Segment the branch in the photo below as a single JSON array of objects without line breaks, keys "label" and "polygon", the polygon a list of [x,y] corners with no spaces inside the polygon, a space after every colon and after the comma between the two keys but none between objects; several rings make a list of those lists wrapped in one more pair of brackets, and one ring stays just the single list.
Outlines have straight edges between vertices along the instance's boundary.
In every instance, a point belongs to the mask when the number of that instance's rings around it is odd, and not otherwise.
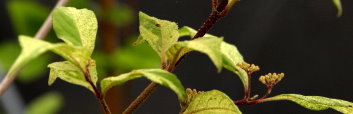
[{"label": "branch", "polygon": [[[35,36],[35,38],[41,40],[45,38],[45,37],[51,29],[52,25],[52,13],[51,13],[41,27],[38,31]],[[2,96],[7,89],[12,83],[22,69],[17,70],[13,75],[6,75],[0,84],[0,96]],[[57,7],[61,6],[65,6],[68,2],[68,0],[59,0],[54,8],[55,9]]]},{"label": "branch", "polygon": [[[222,1],[217,7],[216,2],[217,4],[219,3],[215,1],[217,0],[212,0],[213,7],[210,15],[197,32],[195,36],[191,39],[196,39],[204,36],[213,26],[217,21],[226,15],[229,9],[226,9],[227,3],[228,5],[228,0],[222,0]],[[144,90],[129,106],[123,113],[124,114],[130,114],[136,110],[153,92],[158,86],[158,84],[153,82],[149,84]],[[167,72],[170,72],[174,70],[174,69],[188,53],[187,53],[178,60],[179,61],[174,62],[165,68],[162,69],[169,71]],[[161,66],[165,67],[164,65]]]},{"label": "branch", "polygon": [[131,114],[140,106],[144,103],[154,90],[156,90],[156,89],[158,86],[158,84],[154,82],[153,82],[149,84],[139,96],[135,99],[123,113],[124,114]]},{"label": "branch", "polygon": [[94,92],[95,95],[98,100],[99,100],[102,107],[105,113],[106,114],[112,114],[104,98],[104,96],[99,90],[93,82],[91,78],[90,72],[89,68],[90,64],[91,63],[87,64],[86,69],[81,69],[84,74],[84,76],[87,82],[89,82],[90,86],[93,88]]}]

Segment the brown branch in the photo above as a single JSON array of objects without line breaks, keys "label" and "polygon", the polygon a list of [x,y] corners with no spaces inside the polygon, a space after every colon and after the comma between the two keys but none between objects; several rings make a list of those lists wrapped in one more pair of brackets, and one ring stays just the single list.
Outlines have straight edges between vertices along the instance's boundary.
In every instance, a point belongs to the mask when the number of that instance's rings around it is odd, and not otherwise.
[{"label": "brown branch", "polygon": [[[41,40],[45,38],[45,37],[51,29],[52,25],[52,13],[50,13],[46,20],[38,31],[35,36],[35,38]],[[0,84],[0,96],[2,96],[7,89],[12,83],[22,69],[23,68],[21,68],[16,71],[15,72],[14,74],[10,74],[6,75]],[[68,2],[68,0],[59,0],[54,8],[61,6],[65,6]]]},{"label": "brown branch", "polygon": [[81,69],[84,74],[85,79],[88,83],[89,81],[90,86],[93,88],[94,92],[94,93],[96,97],[99,101],[105,113],[106,114],[112,114],[104,98],[104,96],[99,90],[93,82],[90,75],[90,71],[89,68],[90,64],[89,62],[86,66],[86,69]]},{"label": "brown branch", "polygon": [[[159,84],[154,82],[151,82],[139,95],[128,107],[128,108],[124,110],[123,114],[130,114],[132,113],[145,102],[150,95],[156,90]],[[166,65],[165,66],[166,62],[164,60],[162,63],[162,69],[166,70],[167,69],[168,69]]]},{"label": "brown branch", "polygon": [[233,102],[237,105],[252,105],[260,103],[267,102],[263,99],[265,99],[269,96],[271,92],[273,87],[268,87],[267,90],[266,94],[262,97],[256,100],[251,100],[251,98],[249,99],[248,97],[247,100],[244,96],[244,99],[236,101]]},{"label": "brown branch", "polygon": [[155,91],[158,86],[158,84],[154,82],[153,82],[149,84],[139,96],[135,99],[123,113],[124,114],[132,114],[138,107],[142,105],[151,94],[152,93]]},{"label": "brown branch", "polygon": [[[52,25],[52,11],[45,21],[41,27],[36,34],[34,38],[42,40],[46,37],[48,33],[51,29]],[[58,1],[58,2],[54,8],[55,9],[57,7],[61,6],[65,6],[68,2],[68,0],[62,0]]]}]

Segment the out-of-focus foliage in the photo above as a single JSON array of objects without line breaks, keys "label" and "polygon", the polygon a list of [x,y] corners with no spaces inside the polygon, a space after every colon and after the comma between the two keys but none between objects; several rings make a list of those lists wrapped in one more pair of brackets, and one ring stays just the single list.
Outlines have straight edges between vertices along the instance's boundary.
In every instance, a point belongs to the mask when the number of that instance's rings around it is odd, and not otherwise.
[{"label": "out-of-focus foliage", "polygon": [[130,25],[134,19],[132,18],[134,17],[133,14],[134,13],[131,9],[126,6],[122,5],[120,5],[115,7],[114,7],[113,11],[111,13],[109,18],[108,18],[111,23],[116,25],[119,26],[123,26]]},{"label": "out-of-focus foliage", "polygon": [[49,92],[37,98],[31,102],[28,106],[26,110],[26,114],[55,114],[59,111],[63,104],[63,99],[62,95],[57,92]]},{"label": "out-of-focus foliage", "polygon": [[80,9],[85,8],[90,8],[91,4],[92,1],[90,0],[69,0],[69,3],[65,6],[78,8]]},{"label": "out-of-focus foliage", "polygon": [[156,68],[161,68],[161,63],[158,55],[149,47],[147,43],[144,43],[140,45],[136,46],[131,46],[131,43],[128,43],[128,44],[116,49],[113,55],[107,55],[107,54],[103,52],[98,50],[93,53],[92,58],[96,60],[97,68],[100,77],[104,77],[108,74],[106,69],[111,68],[120,70],[118,72],[124,72],[129,71],[135,69]]},{"label": "out-of-focus foliage", "polygon": [[14,28],[18,34],[20,34],[32,36],[36,33],[42,24],[49,14],[51,10],[43,5],[42,5],[37,2],[29,0],[11,0],[7,3],[7,7],[13,26],[14,24]]},{"label": "out-of-focus foliage", "polygon": [[332,0],[337,9],[337,17],[338,17],[342,16],[343,10],[341,2],[341,0]]}]

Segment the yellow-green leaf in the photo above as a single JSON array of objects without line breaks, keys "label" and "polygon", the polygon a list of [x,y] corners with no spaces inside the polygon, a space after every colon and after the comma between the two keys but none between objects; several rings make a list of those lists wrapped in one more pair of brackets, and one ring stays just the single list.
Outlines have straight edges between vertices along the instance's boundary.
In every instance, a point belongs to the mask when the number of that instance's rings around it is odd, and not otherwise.
[{"label": "yellow-green leaf", "polygon": [[[81,69],[72,63],[68,61],[65,61],[61,62],[56,62],[48,65],[48,66],[50,69],[50,73],[48,83],[48,85],[52,85],[58,77],[59,78],[70,83],[82,86],[89,89],[90,91],[94,92],[93,88],[85,78],[85,77]],[[89,68],[90,76],[90,77],[94,84],[96,84],[97,80],[98,80],[96,68],[96,64],[95,64],[94,60],[91,60]]]},{"label": "yellow-green leaf", "polygon": [[197,94],[193,99],[183,114],[241,114],[241,112],[238,108],[234,103],[232,99],[230,99],[227,95],[220,91],[216,90],[212,90],[203,93]]},{"label": "yellow-green leaf", "polygon": [[109,89],[113,87],[113,86],[120,85],[130,80],[132,80],[138,78],[144,77],[154,82],[171,89],[172,90],[176,93],[179,99],[179,100],[184,101],[186,100],[186,94],[183,86],[177,77],[173,74],[164,70],[158,69],[141,69],[137,70],[134,70],[128,73],[122,74],[118,76],[114,76],[103,79],[101,82],[102,94],[106,93]]},{"label": "yellow-green leaf", "polygon": [[89,50],[90,50],[90,55],[93,51],[95,46],[95,42],[97,30],[97,20],[93,12],[89,10],[85,9],[78,9],[71,7],[59,7],[54,10],[53,15],[53,27],[58,37],[70,45],[83,47]]},{"label": "yellow-green leaf", "polygon": [[[186,48],[180,45],[176,44],[174,45],[167,51],[167,55],[169,63],[174,64],[183,56],[187,53],[191,51],[192,51],[192,49]],[[172,63],[173,62],[175,63]]]},{"label": "yellow-green leaf", "polygon": [[26,110],[26,114],[54,114],[58,113],[59,109],[63,106],[63,100],[64,100],[62,96],[57,92],[50,92],[41,96],[30,103]]},{"label": "yellow-green leaf", "polygon": [[342,10],[341,0],[332,0],[337,9],[337,17],[340,17],[342,15],[343,9]]},{"label": "yellow-green leaf", "polygon": [[308,109],[313,110],[319,111],[321,110],[325,110],[329,108],[331,108],[340,112],[347,114],[352,114],[353,112],[353,103],[347,101],[336,99],[329,98],[320,96],[305,96],[297,94],[282,94],[280,95],[265,99],[264,101],[270,101],[285,100],[289,100],[294,102]]},{"label": "yellow-green leaf", "polygon": [[[171,63],[174,62],[176,62],[183,56],[187,53],[193,50],[188,48],[187,48],[180,46],[182,45],[174,44],[172,47],[171,46],[167,52],[168,61]],[[180,28],[178,32],[179,32],[179,37],[189,36],[191,39],[197,32],[197,31],[189,27],[185,26],[181,28]],[[208,34],[206,34],[205,37],[215,37],[215,36]]]},{"label": "yellow-green leaf", "polygon": [[[148,16],[147,14],[140,12],[139,15],[139,20],[140,24],[139,28],[141,37],[143,40],[147,41],[150,46],[156,51],[161,58],[162,59],[168,59],[165,57],[168,50],[168,49],[176,43],[179,37],[178,28],[177,24],[176,23],[165,20],[161,20],[154,17]],[[141,42],[141,39],[138,41]]]},{"label": "yellow-green leaf", "polygon": [[218,70],[218,72],[220,72],[222,68],[222,54],[220,50],[221,50],[221,44],[223,40],[223,38],[209,37],[201,37],[203,38],[194,39],[196,40],[178,42],[178,46],[179,45],[183,47],[189,48],[200,52],[207,54],[215,65]]},{"label": "yellow-green leaf", "polygon": [[14,73],[20,69],[26,64],[37,57],[45,52],[50,50],[68,60],[80,68],[86,68],[84,67],[88,64],[90,57],[89,52],[88,50],[81,47],[75,47],[60,43],[56,44],[54,44],[44,41],[36,39],[26,36],[21,36],[19,37],[21,48],[22,46],[22,50],[20,54],[13,65],[11,67],[7,75],[8,76],[13,76]]},{"label": "yellow-green leaf", "polygon": [[248,87],[248,76],[246,72],[244,70],[237,66],[237,64],[244,61],[242,56],[238,50],[234,45],[224,42],[222,42],[221,46],[221,50],[223,63],[223,67],[224,67],[229,70],[233,72],[238,75],[238,76],[241,80],[245,89]]},{"label": "yellow-green leaf", "polygon": [[78,66],[79,66],[83,69],[85,68],[89,61],[91,52],[90,51],[90,50],[83,47],[78,47],[72,46],[65,44],[57,44],[57,46],[56,47],[52,49],[52,51],[61,56],[67,60]]},{"label": "yellow-green leaf", "polygon": [[27,36],[19,36],[19,41],[22,48],[22,50],[20,54],[16,60],[14,64],[13,64],[8,72],[7,76],[12,76],[15,72],[16,71],[20,69],[26,64],[30,61],[36,58],[40,55],[52,48],[56,47],[56,45],[53,45],[47,42],[38,40]]}]

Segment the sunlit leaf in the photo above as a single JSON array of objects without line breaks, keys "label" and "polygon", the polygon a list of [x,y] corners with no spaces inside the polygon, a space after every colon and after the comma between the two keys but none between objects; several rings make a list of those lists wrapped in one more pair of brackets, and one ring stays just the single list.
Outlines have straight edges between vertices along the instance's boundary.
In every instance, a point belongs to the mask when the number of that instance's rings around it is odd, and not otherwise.
[{"label": "sunlit leaf", "polygon": [[192,49],[183,47],[183,46],[176,44],[172,46],[167,52],[168,61],[172,64],[174,64],[182,57],[187,53],[191,51],[192,51]]},{"label": "sunlit leaf", "polygon": [[186,41],[178,42],[178,45],[180,45],[184,47],[192,49],[203,53],[207,54],[215,65],[218,70],[218,72],[220,72],[222,68],[222,54],[220,50],[221,50],[221,44],[223,40],[223,38],[209,37],[203,37],[201,38],[189,41]]},{"label": "sunlit leaf", "polygon": [[[48,85],[52,85],[55,81],[58,77],[59,78],[70,83],[82,86],[89,89],[90,91],[94,92],[94,91],[92,87],[86,79],[84,75],[82,70],[78,67],[70,62],[66,61],[62,62],[56,62],[48,65],[48,66],[50,69],[50,73],[48,83]],[[90,77],[94,84],[96,84],[97,80],[98,80],[97,75],[95,62],[92,60],[89,67]]]},{"label": "sunlit leaf", "polygon": [[58,113],[59,109],[63,106],[63,100],[64,100],[62,96],[57,92],[49,92],[37,98],[29,104],[29,105],[26,110],[26,114],[54,114]]},{"label": "sunlit leaf", "polygon": [[[93,77],[92,78],[92,79],[95,83],[97,80],[96,76],[97,74],[96,70],[95,70],[95,64],[93,60],[90,60],[89,55],[87,50],[76,47],[73,47],[66,44],[60,44],[62,43],[57,44],[53,44],[40,40],[31,38],[27,36],[20,36],[20,45],[21,43],[22,50],[19,56],[16,60],[12,67],[10,69],[7,75],[9,76],[13,76],[13,74],[24,66],[24,65],[33,60],[43,53],[49,50],[50,50],[60,55],[70,61],[70,65],[77,67],[76,70],[79,69],[80,71],[84,71],[80,69],[86,69],[86,65],[88,64],[91,66],[94,66],[94,68],[91,69],[91,67],[90,67],[91,71]],[[66,81],[70,82],[68,78],[67,80],[63,79]],[[76,76],[78,75],[73,75]],[[68,77],[71,78],[73,77]],[[71,82],[74,83],[76,82]]]},{"label": "sunlit leaf", "polygon": [[[22,83],[29,83],[34,81],[40,77],[43,76],[43,69],[45,69],[50,60],[50,56],[47,54],[42,55],[44,56],[40,56],[32,61],[29,62],[30,66],[25,66],[20,73],[16,79]],[[16,59],[16,58],[19,54],[21,50],[19,45],[17,44],[19,43],[11,42],[3,42],[1,43],[0,44],[0,52],[3,54],[0,54],[0,69],[5,70],[3,71],[8,71]]]},{"label": "sunlit leaf", "polygon": [[90,51],[90,55],[93,51],[95,46],[95,42],[97,30],[97,20],[93,12],[89,10],[85,9],[78,9],[70,7],[59,7],[54,10],[53,17],[53,27],[58,37],[70,45],[77,46],[81,46]]},{"label": "sunlit leaf", "polygon": [[52,51],[61,56],[67,60],[84,69],[87,64],[88,64],[90,57],[90,50],[83,47],[76,47],[65,44],[56,44],[56,47],[52,49]]},{"label": "sunlit leaf", "polygon": [[241,112],[238,108],[228,96],[222,92],[221,92],[217,90],[212,90],[203,93],[197,94],[193,99],[183,114],[241,114]]},{"label": "sunlit leaf", "polygon": [[156,51],[163,61],[167,59],[166,57],[166,53],[170,47],[174,45],[177,41],[179,37],[178,31],[178,27],[176,23],[165,20],[161,20],[147,15],[141,12],[139,13],[140,27],[139,26],[141,37],[146,41],[147,41],[150,46]]},{"label": "sunlit leaf", "polygon": [[337,99],[333,99],[325,97],[317,96],[305,96],[297,94],[282,94],[280,95],[265,99],[264,101],[270,101],[285,100],[289,100],[294,102],[308,109],[313,110],[319,111],[321,110],[325,110],[329,108],[331,108],[338,111],[346,114],[350,114],[353,113],[353,103],[346,101]]},{"label": "sunlit leaf", "polygon": [[26,64],[32,60],[36,58],[43,53],[57,46],[55,45],[53,45],[47,42],[34,39],[27,36],[19,36],[20,44],[22,48],[22,50],[20,54],[13,65],[11,67],[7,74],[8,76],[12,76],[18,69],[20,69]]},{"label": "sunlit leaf", "polygon": [[343,8],[342,10],[341,0],[332,0],[337,9],[337,17],[338,17],[342,16]]},{"label": "sunlit leaf", "polygon": [[222,42],[221,45],[221,50],[223,63],[223,67],[224,67],[229,70],[237,74],[239,78],[240,78],[242,82],[244,87],[247,88],[248,86],[248,76],[246,72],[244,70],[237,66],[237,64],[244,61],[242,56],[238,50],[234,45],[224,42]]},{"label": "sunlit leaf", "polygon": [[179,100],[184,101],[186,100],[186,94],[184,88],[178,78],[173,74],[164,70],[158,69],[140,69],[138,70],[134,70],[128,73],[122,74],[118,76],[109,77],[102,80],[101,82],[101,86],[103,93],[106,93],[109,89],[113,87],[113,86],[120,85],[130,80],[132,80],[138,78],[144,77],[154,82],[171,89],[172,90],[176,93],[179,99]]}]

